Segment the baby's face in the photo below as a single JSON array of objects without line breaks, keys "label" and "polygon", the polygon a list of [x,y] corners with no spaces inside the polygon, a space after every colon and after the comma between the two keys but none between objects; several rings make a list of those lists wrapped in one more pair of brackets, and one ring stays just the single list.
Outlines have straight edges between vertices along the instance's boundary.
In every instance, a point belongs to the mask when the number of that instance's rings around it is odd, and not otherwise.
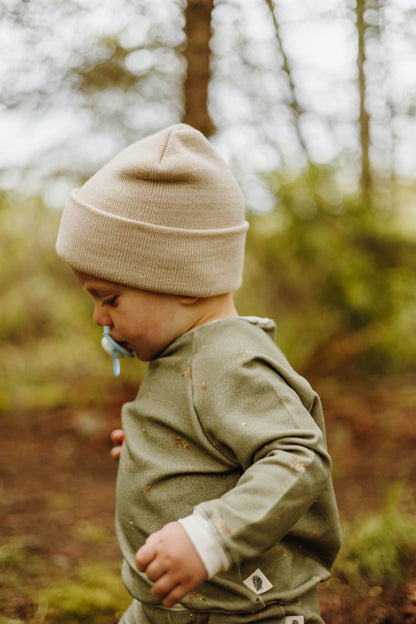
[{"label": "baby's face", "polygon": [[192,328],[192,320],[190,310],[195,299],[186,297],[154,293],[140,290],[93,277],[74,271],[82,286],[94,300],[94,321],[98,326],[110,326],[110,335],[125,348],[135,353],[138,358],[144,361],[150,360],[157,356],[172,341]]}]

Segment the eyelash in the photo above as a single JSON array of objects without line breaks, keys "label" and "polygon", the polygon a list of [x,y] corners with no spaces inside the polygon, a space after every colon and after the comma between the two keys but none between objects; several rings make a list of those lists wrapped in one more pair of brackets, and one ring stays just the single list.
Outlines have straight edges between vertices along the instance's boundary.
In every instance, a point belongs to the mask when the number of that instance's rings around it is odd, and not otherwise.
[{"label": "eyelash", "polygon": [[117,301],[118,297],[116,296],[115,296],[108,299],[104,299],[102,303],[104,305],[106,305],[110,307],[116,307],[117,305]]}]

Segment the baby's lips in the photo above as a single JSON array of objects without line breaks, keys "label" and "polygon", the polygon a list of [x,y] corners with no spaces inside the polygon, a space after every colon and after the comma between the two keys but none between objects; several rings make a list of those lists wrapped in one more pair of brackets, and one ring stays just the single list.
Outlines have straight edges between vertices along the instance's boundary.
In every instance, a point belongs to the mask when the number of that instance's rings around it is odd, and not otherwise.
[{"label": "baby's lips", "polygon": [[120,342],[120,345],[125,349],[131,353],[135,352],[134,351],[134,347],[127,342]]}]

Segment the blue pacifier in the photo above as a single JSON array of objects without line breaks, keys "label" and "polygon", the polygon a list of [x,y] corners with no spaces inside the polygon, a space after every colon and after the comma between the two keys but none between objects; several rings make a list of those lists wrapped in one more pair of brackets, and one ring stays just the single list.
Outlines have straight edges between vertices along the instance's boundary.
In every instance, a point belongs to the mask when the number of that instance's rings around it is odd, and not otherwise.
[{"label": "blue pacifier", "polygon": [[120,372],[120,359],[126,356],[131,358],[134,357],[134,354],[123,347],[115,340],[109,334],[110,330],[109,326],[104,326],[103,331],[103,336],[101,342],[102,347],[108,354],[112,356],[113,366],[113,372],[115,376],[119,376]]}]

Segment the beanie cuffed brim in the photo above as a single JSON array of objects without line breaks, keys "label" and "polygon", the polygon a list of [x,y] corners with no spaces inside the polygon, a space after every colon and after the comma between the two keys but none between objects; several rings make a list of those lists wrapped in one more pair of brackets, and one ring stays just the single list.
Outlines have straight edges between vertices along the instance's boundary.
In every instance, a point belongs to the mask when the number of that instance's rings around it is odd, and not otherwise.
[{"label": "beanie cuffed brim", "polygon": [[[58,255],[75,269],[95,277],[149,291],[171,294],[205,297],[236,291],[241,285],[244,256],[244,242],[248,226],[246,221],[234,227],[211,229],[189,229],[168,227],[124,218],[95,208],[81,200],[74,191],[64,212],[56,246]],[[239,273],[229,267],[241,267]]]}]

